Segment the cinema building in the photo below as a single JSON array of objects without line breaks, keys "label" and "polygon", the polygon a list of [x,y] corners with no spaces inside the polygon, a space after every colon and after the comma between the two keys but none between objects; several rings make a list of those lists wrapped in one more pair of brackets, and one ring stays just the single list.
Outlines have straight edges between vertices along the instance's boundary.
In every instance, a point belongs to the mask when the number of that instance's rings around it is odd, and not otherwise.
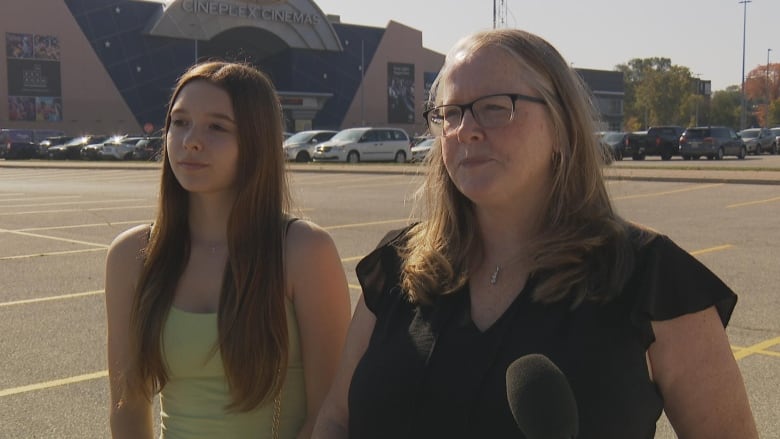
[{"label": "cinema building", "polygon": [[[73,135],[83,133],[135,133],[156,131],[163,126],[166,106],[175,81],[187,67],[200,60],[223,59],[253,63],[268,73],[275,83],[283,107],[285,130],[338,129],[356,126],[391,126],[405,129],[410,134],[423,133],[422,108],[428,89],[443,63],[444,55],[422,47],[422,32],[391,20],[384,28],[341,23],[339,17],[326,14],[311,0],[3,0],[0,28],[4,31],[6,54],[0,57],[0,72],[7,74],[6,80],[0,80],[0,128],[26,128],[57,129]],[[608,90],[593,90],[607,98],[604,108],[622,118],[622,75],[618,81],[607,81]]]}]

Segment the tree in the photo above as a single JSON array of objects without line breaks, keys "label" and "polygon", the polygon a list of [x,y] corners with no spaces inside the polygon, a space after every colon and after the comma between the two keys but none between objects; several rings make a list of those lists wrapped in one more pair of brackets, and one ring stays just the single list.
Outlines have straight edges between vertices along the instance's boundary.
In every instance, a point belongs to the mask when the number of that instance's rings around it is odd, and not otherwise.
[{"label": "tree", "polygon": [[754,123],[748,125],[757,125],[767,127],[772,126],[780,122],[773,109],[780,105],[777,101],[780,97],[780,63],[773,63],[775,64],[760,65],[751,70],[748,74],[745,80],[745,94],[748,101],[748,110],[754,119]]},{"label": "tree", "polygon": [[710,105],[710,116],[709,121],[711,125],[719,125],[731,127],[738,127],[740,123],[741,109],[741,93],[739,85],[733,85],[724,90],[714,92]]},{"label": "tree", "polygon": [[629,130],[628,121],[640,121],[642,126],[646,128],[655,125],[688,125],[691,118],[691,108],[697,102],[690,97],[695,92],[692,88],[693,79],[688,68],[672,64],[669,58],[654,57],[642,59],[636,58],[631,60],[626,64],[617,65],[615,69],[624,73],[624,119],[627,124],[625,128]]}]

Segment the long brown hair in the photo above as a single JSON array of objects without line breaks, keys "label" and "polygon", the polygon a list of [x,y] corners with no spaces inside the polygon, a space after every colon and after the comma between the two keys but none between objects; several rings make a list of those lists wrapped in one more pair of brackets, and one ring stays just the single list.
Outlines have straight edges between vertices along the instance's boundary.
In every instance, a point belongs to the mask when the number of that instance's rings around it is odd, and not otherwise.
[{"label": "long brown hair", "polygon": [[[476,33],[461,40],[450,52],[440,73],[432,85],[430,106],[436,104],[436,93],[442,81],[446,81],[456,55],[463,52],[473,54],[486,48],[499,48],[514,58],[522,68],[522,80],[535,89],[546,102],[554,133],[555,151],[551,163],[553,178],[542,219],[543,229],[530,248],[533,256],[531,271],[537,278],[534,299],[548,303],[570,296],[575,304],[584,299],[608,300],[619,293],[633,267],[633,254],[628,235],[630,227],[614,211],[604,183],[601,167],[607,160],[604,150],[594,136],[597,116],[589,95],[580,77],[566,62],[554,47],[538,36],[517,29],[502,29]],[[438,138],[427,159],[428,171],[419,193],[419,215],[424,220],[410,231],[408,240],[400,248],[405,260],[402,273],[402,285],[413,302],[429,303],[434,296],[453,292],[468,281],[470,260],[482,252],[473,205],[454,185],[444,165]]]},{"label": "long brown hair", "polygon": [[[273,84],[265,74],[248,65],[220,62],[208,62],[193,66],[178,81],[169,103],[165,126],[166,133],[171,123],[170,111],[182,88],[193,81],[205,81],[224,89],[230,97],[236,122],[239,151],[236,181],[237,196],[231,211],[227,229],[229,255],[223,278],[218,311],[218,345],[232,399],[227,409],[233,411],[248,411],[271,400],[280,390],[285,377],[288,349],[283,258],[283,235],[290,199],[282,146],[281,110]],[[164,151],[158,211],[144,255],[144,262],[131,315],[131,335],[134,362],[128,373],[128,391],[139,390],[148,398],[161,390],[169,379],[162,349],[162,331],[171,306],[176,285],[188,262],[191,247],[188,217],[188,193],[175,178],[168,157]]]}]

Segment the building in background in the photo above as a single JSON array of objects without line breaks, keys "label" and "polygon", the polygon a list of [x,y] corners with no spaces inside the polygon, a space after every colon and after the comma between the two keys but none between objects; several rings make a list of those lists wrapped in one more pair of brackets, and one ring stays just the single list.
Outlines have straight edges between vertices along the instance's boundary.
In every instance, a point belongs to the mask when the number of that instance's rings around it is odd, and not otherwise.
[{"label": "building in background", "polygon": [[[129,133],[152,132],[162,128],[168,99],[177,78],[195,61],[211,59],[223,59],[253,63],[269,74],[276,85],[283,108],[285,129],[290,132],[308,129],[339,129],[357,126],[391,126],[405,129],[411,135],[423,133],[426,127],[421,115],[428,90],[444,61],[444,55],[422,47],[422,32],[391,20],[385,28],[341,23],[339,17],[326,15],[312,0],[4,0],[0,23],[6,47],[6,56],[0,56],[0,72],[7,72],[7,80],[0,80],[0,127],[57,129],[73,135],[84,133]],[[611,126],[622,114],[622,85],[600,79],[616,72],[581,71],[593,90],[596,101]]]}]

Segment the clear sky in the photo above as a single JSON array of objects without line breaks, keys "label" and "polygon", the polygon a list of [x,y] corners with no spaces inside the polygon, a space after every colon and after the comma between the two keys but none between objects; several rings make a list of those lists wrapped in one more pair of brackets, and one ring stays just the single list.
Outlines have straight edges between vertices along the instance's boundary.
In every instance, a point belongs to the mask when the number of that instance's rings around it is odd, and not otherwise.
[{"label": "clear sky", "polygon": [[[688,67],[693,75],[700,75],[701,80],[711,80],[713,91],[740,84],[742,72],[743,5],[736,0],[507,0],[507,27],[516,27],[538,34],[554,45],[574,67],[609,70],[634,58],[663,57],[671,59],[673,64]],[[383,27],[391,19],[423,32],[423,46],[444,54],[460,37],[477,30],[493,28],[493,0],[314,0],[324,13],[340,15],[343,23]],[[770,63],[780,63],[780,0],[753,0],[747,4],[746,24],[745,76],[753,68],[766,65],[768,52]]]}]

